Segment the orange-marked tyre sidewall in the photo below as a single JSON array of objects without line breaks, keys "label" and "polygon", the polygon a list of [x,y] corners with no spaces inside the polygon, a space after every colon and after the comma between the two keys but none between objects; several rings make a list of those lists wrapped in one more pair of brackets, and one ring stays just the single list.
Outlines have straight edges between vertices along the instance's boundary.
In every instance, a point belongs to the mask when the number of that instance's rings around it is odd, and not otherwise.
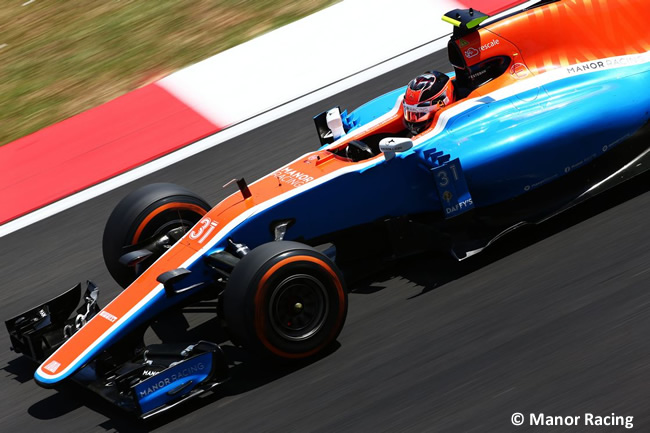
[{"label": "orange-marked tyre sidewall", "polygon": [[[257,284],[257,288],[254,299],[254,329],[260,343],[270,352],[279,358],[292,359],[299,359],[311,357],[322,351],[333,342],[341,331],[347,312],[347,296],[339,275],[329,264],[319,258],[308,255],[290,255],[280,259],[264,272]],[[268,304],[276,284],[286,276],[299,272],[304,272],[317,277],[326,287],[328,291],[329,309],[330,314],[325,319],[323,328],[307,341],[299,344],[291,343],[274,333],[270,324],[270,318],[268,312]]]},{"label": "orange-marked tyre sidewall", "polygon": [[136,229],[132,239],[131,240],[131,244],[136,244],[140,239],[141,235],[148,224],[158,216],[167,211],[187,211],[195,213],[198,215],[202,216],[206,214],[207,210],[196,204],[179,202],[172,202],[158,207],[143,218]]},{"label": "orange-marked tyre sidewall", "polygon": [[[126,248],[134,247],[146,240],[158,235],[163,231],[173,228],[175,220],[183,221],[183,225],[193,225],[212,208],[207,202],[194,193],[181,186],[169,183],[156,183],[141,187],[131,192],[116,204],[106,223],[102,240],[102,250],[104,261],[110,274],[121,287],[126,288],[136,277],[137,273],[134,268],[124,266],[119,261]],[[150,265],[156,257],[151,257],[149,261]],[[145,266],[144,261],[140,266]]]}]

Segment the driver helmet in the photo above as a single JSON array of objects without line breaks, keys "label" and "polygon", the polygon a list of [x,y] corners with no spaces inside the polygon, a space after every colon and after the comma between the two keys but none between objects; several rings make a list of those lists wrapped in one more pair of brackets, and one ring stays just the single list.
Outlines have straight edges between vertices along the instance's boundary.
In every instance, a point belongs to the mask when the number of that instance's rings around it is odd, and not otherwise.
[{"label": "driver helmet", "polygon": [[449,103],[453,102],[453,86],[452,82],[446,74],[436,71],[431,71],[420,75],[409,82],[403,102],[404,110],[404,120],[407,128],[412,134],[417,135],[429,127],[433,120],[436,112]]}]

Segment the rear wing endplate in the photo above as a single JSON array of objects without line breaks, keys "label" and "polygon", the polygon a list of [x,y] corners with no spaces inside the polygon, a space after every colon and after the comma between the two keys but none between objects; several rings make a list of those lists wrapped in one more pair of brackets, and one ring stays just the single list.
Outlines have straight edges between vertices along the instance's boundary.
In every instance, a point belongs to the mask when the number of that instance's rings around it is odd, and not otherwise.
[{"label": "rear wing endplate", "polygon": [[483,13],[477,10],[471,9],[457,9],[447,12],[442,18],[442,20],[454,25],[453,39],[457,39],[475,31],[482,22],[489,18],[489,15]]}]

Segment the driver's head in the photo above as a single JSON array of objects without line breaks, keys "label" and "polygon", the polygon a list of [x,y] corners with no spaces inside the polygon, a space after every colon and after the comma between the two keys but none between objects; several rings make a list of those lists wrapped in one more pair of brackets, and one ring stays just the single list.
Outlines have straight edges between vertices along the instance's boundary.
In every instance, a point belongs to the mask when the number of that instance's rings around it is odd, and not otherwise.
[{"label": "driver's head", "polygon": [[409,82],[404,99],[404,119],[406,126],[412,134],[417,135],[429,127],[433,120],[436,112],[446,105],[453,102],[453,86],[452,82],[446,74],[436,71],[431,71],[420,75]]}]

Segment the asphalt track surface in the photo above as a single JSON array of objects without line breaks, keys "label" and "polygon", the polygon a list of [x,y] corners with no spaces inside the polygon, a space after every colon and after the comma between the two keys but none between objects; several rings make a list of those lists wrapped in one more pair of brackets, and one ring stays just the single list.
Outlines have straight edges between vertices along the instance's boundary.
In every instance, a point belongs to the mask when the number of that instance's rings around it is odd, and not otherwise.
[{"label": "asphalt track surface", "polygon": [[[138,423],[96,398],[67,385],[60,390],[44,390],[31,381],[34,365],[10,351],[7,332],[0,332],[0,432],[102,432],[106,431],[215,432],[402,432],[625,431],[625,427],[513,427],[510,420],[514,412],[560,415],[632,415],[635,431],[650,431],[650,343],[650,221],[649,179],[647,175],[558,218],[507,237],[477,257],[458,264],[437,261],[425,256],[395,264],[353,288],[347,323],[339,339],[340,345],[328,356],[294,371],[268,371],[246,362],[234,372],[235,378],[212,396],[201,399],[149,423]],[[318,146],[311,116],[334,105],[352,108],[380,93],[405,84],[411,76],[430,68],[450,69],[443,55],[437,53],[251,132],[145,178],[0,239],[1,287],[0,317],[5,320],[63,291],[77,282],[92,278],[102,289],[100,299],[109,300],[118,293],[101,259],[101,234],[108,215],[119,199],[136,186],[158,181],[171,181],[188,187],[215,203],[231,192],[220,189],[226,181],[242,175],[251,181]]]}]

